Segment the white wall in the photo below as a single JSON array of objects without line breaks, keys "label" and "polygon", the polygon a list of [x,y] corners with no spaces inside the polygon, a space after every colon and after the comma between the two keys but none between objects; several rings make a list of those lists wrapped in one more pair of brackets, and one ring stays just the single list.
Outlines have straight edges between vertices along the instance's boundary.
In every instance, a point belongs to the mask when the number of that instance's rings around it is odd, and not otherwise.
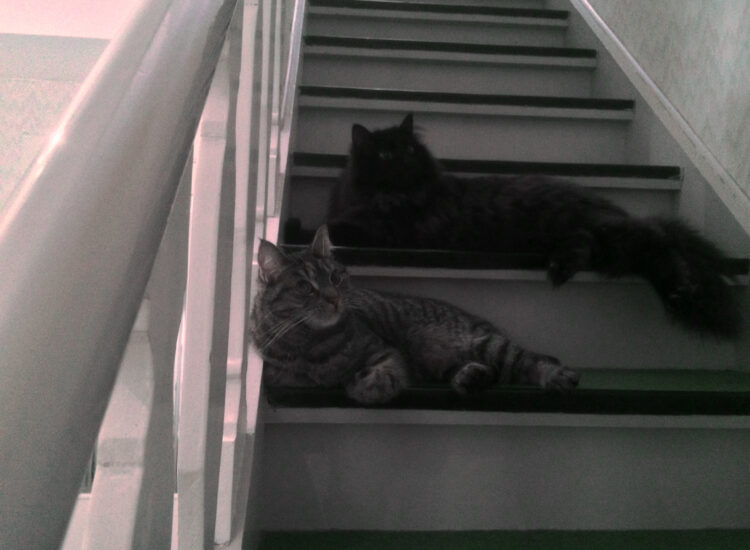
[{"label": "white wall", "polygon": [[3,0],[0,4],[0,33],[9,33],[111,39],[118,29],[142,0]]},{"label": "white wall", "polygon": [[750,199],[750,72],[750,2],[746,0],[589,0],[590,4],[697,134],[709,150]]}]

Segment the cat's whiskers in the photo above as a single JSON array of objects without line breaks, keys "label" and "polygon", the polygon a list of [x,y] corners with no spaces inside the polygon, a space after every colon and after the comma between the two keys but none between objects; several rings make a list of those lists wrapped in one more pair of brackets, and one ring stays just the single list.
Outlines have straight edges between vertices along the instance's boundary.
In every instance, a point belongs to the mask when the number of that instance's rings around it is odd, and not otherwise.
[{"label": "cat's whiskers", "polygon": [[264,332],[263,341],[266,335],[271,336],[270,340],[266,341],[263,345],[264,348],[269,347],[294,328],[307,321],[313,316],[313,312],[303,312],[305,313],[298,318],[293,318],[284,320],[274,326],[269,330]]}]

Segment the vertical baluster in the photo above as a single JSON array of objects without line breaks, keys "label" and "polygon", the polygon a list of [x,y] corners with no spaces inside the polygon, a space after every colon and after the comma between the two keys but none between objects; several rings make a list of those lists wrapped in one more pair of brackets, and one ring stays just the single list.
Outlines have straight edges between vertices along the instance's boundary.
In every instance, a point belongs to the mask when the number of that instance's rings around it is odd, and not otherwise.
[{"label": "vertical baluster", "polygon": [[183,357],[178,435],[178,546],[187,549],[207,548],[212,547],[215,529],[218,478],[224,410],[224,395],[226,383],[227,347],[234,220],[234,143],[226,137],[234,133],[234,109],[233,92],[229,80],[229,46],[226,42],[216,70],[194,145],[193,185],[188,254],[188,275],[185,301]]},{"label": "vertical baluster", "polygon": [[230,85],[237,100],[237,108],[235,112],[235,133],[227,135],[236,151],[236,180],[234,223],[234,243],[231,272],[231,291],[229,309],[229,326],[227,360],[225,409],[218,484],[216,521],[214,541],[219,544],[229,543],[234,531],[236,504],[239,493],[238,487],[243,461],[245,426],[244,421],[246,356],[247,278],[248,203],[251,196],[254,208],[255,180],[250,190],[247,174],[248,148],[239,146],[248,143],[249,121],[245,118],[246,110],[240,110],[239,82],[243,59],[243,34],[246,30],[252,33],[254,29],[244,29],[244,8],[240,2],[229,32],[229,71]]}]

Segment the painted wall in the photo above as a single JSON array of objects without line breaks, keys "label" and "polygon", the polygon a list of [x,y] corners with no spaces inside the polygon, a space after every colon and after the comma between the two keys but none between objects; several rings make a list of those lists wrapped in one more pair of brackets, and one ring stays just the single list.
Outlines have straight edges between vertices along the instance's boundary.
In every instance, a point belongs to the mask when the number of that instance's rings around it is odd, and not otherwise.
[{"label": "painted wall", "polygon": [[709,150],[750,198],[750,79],[750,2],[746,0],[589,0],[590,4],[618,37],[631,54],[703,141]]}]

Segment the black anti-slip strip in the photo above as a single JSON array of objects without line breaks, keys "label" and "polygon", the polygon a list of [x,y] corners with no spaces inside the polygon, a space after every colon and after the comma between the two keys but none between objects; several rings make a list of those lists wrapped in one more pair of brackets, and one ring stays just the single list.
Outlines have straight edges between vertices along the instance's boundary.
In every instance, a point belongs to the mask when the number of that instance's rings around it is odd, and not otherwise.
[{"label": "black anti-slip strip", "polygon": [[[648,165],[592,164],[507,161],[468,160],[456,159],[440,159],[441,166],[448,172],[503,175],[530,174],[537,174],[567,177],[608,177],[681,180],[681,169],[676,166]],[[322,154],[297,152],[293,154],[294,165],[325,168],[343,168],[346,164],[347,157],[343,155]]]},{"label": "black anti-slip strip", "polygon": [[509,8],[472,5],[457,5],[397,2],[377,0],[309,0],[309,4],[314,7],[327,7],[372,10],[388,10],[406,12],[423,12],[453,14],[488,15],[512,17],[537,18],[547,19],[566,20],[569,16],[569,12],[564,10]]},{"label": "black anti-slip strip", "polygon": [[311,97],[340,98],[445,103],[475,105],[497,105],[528,107],[581,109],[600,110],[630,110],[634,108],[634,100],[563,97],[476,94],[434,92],[386,89],[324,86],[300,86],[301,94]]},{"label": "black anti-slip strip", "polygon": [[442,52],[473,54],[483,54],[525,56],[538,56],[570,58],[596,58],[596,50],[575,48],[523,46],[458,43],[410,40],[323,36],[314,35],[303,38],[306,46],[318,46],[356,48],[379,50],[400,50]]},{"label": "black anti-slip strip", "polygon": [[[470,251],[437,250],[417,249],[334,247],[333,252],[335,258],[346,266],[414,267],[423,268],[468,269],[498,269],[543,270],[547,268],[544,256],[535,254],[510,254]],[[727,275],[746,275],[750,267],[750,259],[740,258],[729,258],[725,264]],[[284,244],[280,247],[287,252],[303,251],[307,244],[297,242],[295,235],[285,235],[285,241],[290,244]]]}]

